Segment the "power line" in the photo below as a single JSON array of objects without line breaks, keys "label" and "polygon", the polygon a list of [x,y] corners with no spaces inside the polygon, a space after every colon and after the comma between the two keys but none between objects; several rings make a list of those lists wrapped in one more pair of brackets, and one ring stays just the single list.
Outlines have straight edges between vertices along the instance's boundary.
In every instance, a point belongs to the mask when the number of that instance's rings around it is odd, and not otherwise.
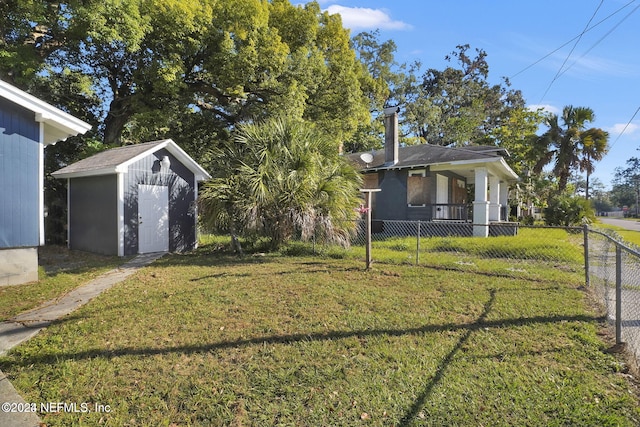
[{"label": "power line", "polygon": [[561,75],[563,74],[571,68],[581,59],[585,56],[614,31],[630,16],[637,10],[640,8],[640,5],[638,5],[624,17],[612,28],[606,33],[598,40],[586,51],[576,60],[568,67],[562,71]]},{"label": "power line", "polygon": [[624,133],[633,120],[640,110],[640,107],[638,107],[631,118],[627,123],[622,130],[618,135],[613,143],[610,145],[609,150],[611,150],[611,149]]},{"label": "power line", "polygon": [[632,0],[626,4],[598,22],[581,33],[580,35],[576,36],[549,53],[545,55],[526,67],[509,77],[511,80],[539,63],[563,48],[586,33],[590,31],[609,19],[630,5],[637,0]]},{"label": "power line", "polygon": [[580,33],[570,51],[567,55],[562,64],[549,84],[544,93],[539,103],[541,103],[546,96],[553,84],[559,77],[563,71],[563,69],[582,37],[588,29],[591,23],[605,0],[601,0],[598,6],[587,23],[584,27],[583,31]]}]

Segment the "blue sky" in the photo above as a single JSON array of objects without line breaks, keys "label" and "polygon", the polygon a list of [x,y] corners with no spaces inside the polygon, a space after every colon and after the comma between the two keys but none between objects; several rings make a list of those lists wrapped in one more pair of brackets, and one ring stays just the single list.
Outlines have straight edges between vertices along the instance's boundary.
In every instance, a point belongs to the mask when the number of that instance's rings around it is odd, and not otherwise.
[{"label": "blue sky", "polygon": [[521,90],[529,106],[542,106],[558,114],[566,104],[594,109],[597,120],[590,125],[610,132],[610,152],[597,166],[593,176],[609,187],[616,166],[624,166],[627,159],[640,156],[640,32],[640,0],[541,0],[531,1],[509,0],[397,0],[393,1],[371,0],[320,0],[321,7],[331,13],[340,13],[345,27],[351,29],[351,34],[379,29],[381,41],[392,39],[397,43],[397,62],[421,62],[423,72],[428,68],[444,69],[448,64],[443,57],[455,50],[456,45],[463,44],[486,51],[490,70],[489,79],[491,83],[499,83],[501,77],[509,77],[513,89]]}]

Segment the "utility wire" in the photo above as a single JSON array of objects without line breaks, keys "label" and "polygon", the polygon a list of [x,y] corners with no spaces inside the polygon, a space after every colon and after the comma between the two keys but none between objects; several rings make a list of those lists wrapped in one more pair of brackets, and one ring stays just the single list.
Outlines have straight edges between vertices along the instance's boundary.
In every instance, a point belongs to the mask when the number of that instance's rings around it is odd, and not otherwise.
[{"label": "utility wire", "polygon": [[589,20],[582,31],[577,38],[569,53],[567,55],[562,64],[549,84],[540,100],[539,105],[548,93],[553,84],[559,77],[564,71],[562,70],[571,56],[582,37],[589,28],[589,26],[595,17],[600,8],[605,0],[601,0],[599,4]]},{"label": "utility wire", "polygon": [[583,34],[590,31],[598,26],[618,13],[637,0],[632,0],[626,4],[592,26],[579,35],[573,38],[549,53],[545,55],[526,67],[514,74],[508,78],[512,79],[516,77],[539,63],[545,59],[552,55],[572,42],[577,39]]},{"label": "utility wire", "polygon": [[598,40],[586,51],[576,60],[568,67],[562,71],[561,75],[571,68],[581,59],[585,56],[614,31],[631,15],[640,8],[640,5],[638,5],[623,18],[611,29],[602,37]]},{"label": "utility wire", "polygon": [[609,146],[609,150],[611,150],[611,149],[624,133],[633,120],[640,110],[640,107],[638,107],[631,118],[627,123],[622,130],[618,135],[613,143]]}]

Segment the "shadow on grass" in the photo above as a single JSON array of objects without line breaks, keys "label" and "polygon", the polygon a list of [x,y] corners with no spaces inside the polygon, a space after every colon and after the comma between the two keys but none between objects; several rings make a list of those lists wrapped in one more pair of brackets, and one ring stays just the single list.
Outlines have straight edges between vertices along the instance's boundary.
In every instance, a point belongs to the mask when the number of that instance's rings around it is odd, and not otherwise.
[{"label": "shadow on grass", "polygon": [[[489,299],[485,305],[482,313],[478,318],[476,322],[467,325],[465,333],[461,336],[457,343],[447,355],[441,361],[436,370],[435,374],[425,386],[424,390],[416,399],[414,403],[405,413],[398,425],[402,426],[408,425],[412,419],[418,415],[420,410],[425,404],[434,389],[442,380],[446,373],[446,371],[455,356],[469,339],[475,330],[485,327],[495,322],[486,322],[486,319],[495,301],[496,293],[496,289],[490,289],[490,295]],[[506,322],[499,322],[503,324]]]},{"label": "shadow on grass", "polygon": [[[428,325],[413,328],[397,329],[383,329],[339,331],[333,331],[325,333],[304,333],[284,335],[259,336],[251,338],[219,342],[203,345],[190,345],[155,348],[142,348],[128,347],[110,350],[91,350],[75,352],[30,354],[15,361],[8,357],[0,361],[0,370],[11,371],[13,367],[23,367],[35,365],[55,365],[67,361],[74,361],[97,358],[108,359],[125,356],[137,356],[144,357],[177,353],[184,354],[213,352],[222,350],[269,344],[280,344],[285,345],[298,342],[321,341],[333,341],[355,337],[362,338],[380,336],[394,336],[417,335],[431,333],[464,331],[456,344],[440,362],[434,374],[424,386],[423,390],[415,399],[413,403],[405,412],[398,425],[407,426],[418,416],[421,410],[428,401],[434,389],[443,381],[451,364],[476,330],[482,329],[527,326],[537,324],[550,324],[564,322],[604,322],[606,318],[586,315],[562,316],[536,316],[532,317],[491,320],[486,320],[496,300],[496,289],[490,289],[488,299],[480,316],[474,322],[455,324],[455,323]],[[68,322],[76,316],[71,316],[52,323]]]},{"label": "shadow on grass", "polygon": [[83,274],[103,267],[116,268],[132,258],[133,257],[121,257],[97,254],[78,250],[71,250],[63,246],[55,245],[46,245],[38,248],[38,265],[44,269],[45,273],[45,278],[56,276],[61,273],[76,274]]},{"label": "shadow on grass", "polygon": [[[495,299],[495,291],[492,291],[490,300],[485,305],[485,310],[478,320],[472,323],[429,325],[404,329],[373,329],[342,331],[335,331],[323,333],[301,333],[297,334],[265,336],[229,341],[222,341],[211,344],[153,348],[143,348],[127,347],[110,350],[90,350],[77,352],[59,353],[50,353],[42,352],[36,355],[30,355],[14,362],[6,360],[1,363],[3,369],[13,366],[25,366],[41,364],[54,364],[69,360],[79,360],[97,358],[103,358],[107,359],[124,356],[150,356],[177,353],[197,353],[212,352],[226,349],[269,344],[288,344],[299,342],[340,340],[355,337],[363,338],[381,336],[393,336],[416,335],[431,333],[465,331],[459,342],[449,356],[444,359],[439,368],[442,373],[436,375],[436,379],[444,375],[444,369],[459,349],[468,339],[471,333],[482,328],[494,328],[515,327],[536,324],[547,324],[565,322],[603,322],[606,318],[585,315],[563,316],[537,316],[526,318],[520,318],[486,321],[485,319]],[[71,320],[73,316],[52,322],[52,324],[62,323]]]}]

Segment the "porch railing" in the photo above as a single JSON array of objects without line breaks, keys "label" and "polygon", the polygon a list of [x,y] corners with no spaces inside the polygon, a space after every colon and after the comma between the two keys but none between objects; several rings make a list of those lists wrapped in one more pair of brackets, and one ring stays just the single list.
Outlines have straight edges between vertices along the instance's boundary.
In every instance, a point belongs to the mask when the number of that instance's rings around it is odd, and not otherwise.
[{"label": "porch railing", "polygon": [[[469,222],[473,221],[473,204],[432,204],[424,206],[411,206],[408,220],[432,221],[436,220]],[[501,206],[500,211],[500,217],[497,221],[509,221],[509,206]],[[496,221],[494,218],[492,221]]]},{"label": "porch railing", "polygon": [[431,218],[434,220],[452,220],[469,221],[472,216],[472,212],[471,206],[464,204],[435,204],[431,206]]},{"label": "porch railing", "polygon": [[474,217],[471,205],[465,204],[438,203],[431,206],[431,220],[467,221]]}]

